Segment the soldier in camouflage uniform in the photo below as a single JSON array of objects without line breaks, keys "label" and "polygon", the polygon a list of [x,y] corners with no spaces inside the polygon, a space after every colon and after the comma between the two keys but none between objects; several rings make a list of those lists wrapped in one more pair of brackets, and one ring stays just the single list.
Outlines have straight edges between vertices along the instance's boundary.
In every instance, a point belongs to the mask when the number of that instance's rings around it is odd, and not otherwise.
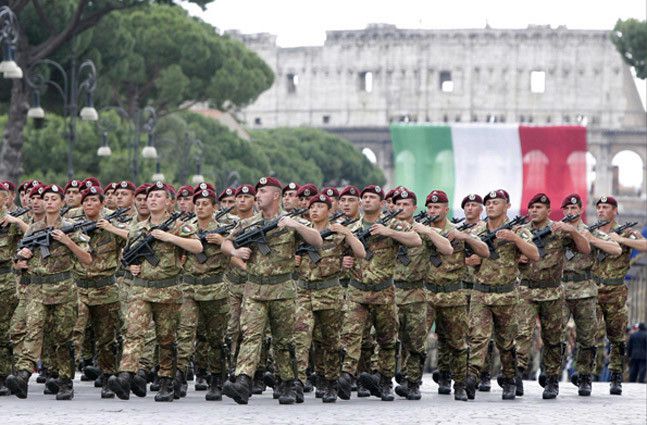
[{"label": "soldier in camouflage uniform", "polygon": [[[572,315],[576,328],[577,356],[575,360],[575,372],[571,377],[571,381],[578,386],[578,395],[588,397],[591,393],[592,376],[596,350],[595,339],[597,324],[596,308],[597,302],[597,286],[591,278],[591,270],[594,260],[594,256],[590,254],[584,254],[571,250],[566,253],[563,270],[562,281],[565,291],[565,324]],[[621,255],[621,247],[605,234],[597,230],[590,232],[581,220],[582,208],[582,202],[580,196],[572,193],[563,200],[561,207],[565,215],[581,216],[574,225],[578,230],[589,242],[592,248],[600,249],[610,255]]]},{"label": "soldier in camouflage uniform", "polygon": [[400,384],[395,389],[396,394],[409,400],[419,400],[421,396],[419,389],[421,383],[424,364],[426,357],[425,344],[428,332],[426,321],[427,313],[427,304],[424,284],[429,268],[429,262],[430,248],[439,250],[446,254],[451,254],[452,248],[448,240],[430,228],[414,221],[413,215],[417,207],[417,198],[415,193],[402,187],[393,193],[391,199],[394,204],[393,209],[403,209],[397,218],[413,226],[414,231],[419,234],[423,242],[422,246],[411,248],[399,247],[394,273],[394,278],[396,290],[395,298],[398,311],[399,330],[398,335],[401,342],[401,361],[402,367]]},{"label": "soldier in camouflage uniform", "polygon": [[91,264],[92,258],[88,250],[88,237],[78,233],[66,235],[59,229],[72,223],[61,218],[59,212],[63,204],[63,190],[54,184],[43,188],[42,193],[46,214],[45,220],[39,221],[29,226],[26,235],[50,227],[54,228],[51,234],[53,241],[49,247],[50,255],[44,256],[41,250],[32,251],[28,248],[22,248],[16,257],[15,268],[29,271],[30,281],[27,289],[26,324],[27,331],[24,342],[24,349],[19,352],[15,367],[17,374],[7,377],[7,385],[15,395],[21,398],[27,398],[28,381],[42,351],[44,326],[49,319],[52,323],[52,336],[54,343],[52,365],[59,375],[59,390],[56,396],[56,400],[70,400],[73,396],[72,379],[74,374],[72,333],[76,314],[76,293],[71,273],[76,263]]},{"label": "soldier in camouflage uniform", "polygon": [[[316,248],[322,247],[322,238],[316,230],[308,227],[287,216],[281,217],[280,203],[281,199],[282,185],[275,177],[262,177],[256,185],[256,201],[260,212],[247,220],[241,220],[227,240],[223,242],[221,250],[226,254],[246,261],[248,275],[245,287],[241,317],[241,327],[243,338],[238,354],[235,383],[227,381],[223,388],[223,393],[240,404],[247,404],[251,389],[251,381],[259,361],[266,327],[269,323],[277,371],[281,382],[279,404],[292,404],[298,401],[303,401],[302,394],[298,394],[293,335],[296,310],[296,286],[293,279],[295,267],[294,257],[297,243],[302,239]],[[261,253],[257,243],[247,247],[235,248],[233,241],[245,226],[256,223],[261,226],[271,220],[278,220],[278,226],[266,235],[269,252],[266,256]]]},{"label": "soldier in camouflage uniform", "polygon": [[325,194],[311,196],[309,203],[309,214],[313,227],[320,233],[328,228],[334,233],[325,239],[322,249],[315,251],[321,258],[312,258],[304,253],[296,259],[299,264],[299,279],[297,283],[297,309],[295,333],[296,353],[300,385],[307,381],[306,370],[308,366],[309,354],[313,340],[313,334],[317,334],[315,371],[320,380],[317,388],[323,390],[322,399],[324,403],[336,402],[337,396],[337,383],[340,368],[339,349],[344,289],[339,284],[339,276],[341,272],[341,260],[344,250],[350,249],[356,258],[363,258],[366,252],[360,241],[355,237],[350,229],[338,223],[329,224],[328,218],[333,201]]},{"label": "soldier in camouflage uniform", "polygon": [[182,302],[182,293],[178,280],[181,270],[181,257],[183,250],[192,253],[202,252],[202,245],[195,235],[195,227],[186,223],[181,224],[177,223],[168,232],[152,228],[166,220],[170,199],[170,188],[160,181],[147,188],[147,204],[150,214],[149,218],[131,227],[128,237],[129,244],[138,237],[152,236],[155,240],[153,247],[155,254],[159,260],[157,266],[145,261],[138,265],[130,265],[129,269],[133,276],[129,295],[126,336],[118,376],[111,376],[108,382],[111,390],[121,399],[128,399],[131,391],[141,397],[146,396],[146,374],[141,372],[140,359],[144,345],[144,338],[152,320],[155,325],[155,331],[159,348],[159,364],[160,390],[155,397],[155,401],[172,401],[176,395],[173,386],[175,348],[179,306]]},{"label": "soldier in camouflage uniform", "polygon": [[339,199],[340,195],[339,190],[334,187],[323,187],[320,193],[324,194],[330,198],[332,203],[332,206],[329,213],[333,214],[341,210],[339,203]]},{"label": "soldier in camouflage uniform", "polygon": [[554,222],[548,218],[551,211],[549,197],[543,193],[538,193],[529,200],[528,207],[530,222],[523,226],[534,235],[550,228],[550,233],[543,239],[534,238],[535,243],[543,247],[543,255],[539,261],[529,263],[524,255],[520,259],[521,283],[519,290],[520,297],[518,312],[518,334],[516,339],[517,359],[516,396],[523,396],[522,375],[527,366],[537,316],[541,326],[541,336],[543,344],[543,361],[546,378],[546,384],[542,395],[542,399],[552,399],[558,396],[563,353],[562,340],[565,324],[563,320],[564,302],[564,291],[561,282],[564,260],[567,249],[587,255],[590,253],[590,246],[586,238],[580,234],[575,226],[563,221]]},{"label": "soldier in camouflage uniform", "polygon": [[16,249],[17,243],[28,226],[19,218],[11,216],[6,209],[7,199],[10,195],[9,184],[3,181],[0,185],[0,298],[2,302],[0,306],[0,396],[10,395],[10,391],[5,385],[5,380],[12,370],[12,352],[10,340],[10,324],[18,303],[16,287],[16,277],[13,272],[12,259]]},{"label": "soldier in camouflage uniform", "polygon": [[103,188],[105,197],[105,204],[106,208],[111,209],[115,209],[117,208],[115,192],[117,187],[117,182],[113,182],[108,184]]},{"label": "soldier in camouflage uniform", "polygon": [[361,192],[364,213],[361,224],[364,230],[370,229],[370,237],[364,242],[367,253],[367,257],[358,261],[353,269],[348,291],[348,310],[344,319],[349,330],[346,341],[346,353],[339,382],[339,396],[343,399],[349,400],[353,375],[357,374],[363,331],[368,326],[374,326],[379,349],[377,365],[375,373],[362,372],[358,380],[375,396],[379,397],[384,401],[392,401],[394,397],[391,388],[391,381],[395,374],[395,358],[397,341],[398,321],[393,275],[397,251],[400,245],[412,248],[421,246],[422,242],[418,234],[412,231],[409,224],[395,219],[385,225],[379,223],[384,192],[379,186],[369,185]]},{"label": "soldier in camouflage uniform", "polygon": [[286,212],[290,212],[295,209],[299,208],[299,199],[297,194],[301,186],[294,182],[290,182],[282,188],[282,204],[283,208]]},{"label": "soldier in camouflage uniform", "polygon": [[[501,229],[497,231],[494,243],[495,259],[492,255],[479,261],[471,299],[472,303],[470,313],[476,326],[472,331],[470,338],[468,373],[466,388],[468,399],[474,398],[478,378],[483,368],[487,352],[488,341],[492,332],[501,357],[503,391],[502,398],[506,400],[515,399],[516,358],[514,340],[517,333],[516,321],[517,317],[516,311],[518,300],[516,288],[519,275],[518,262],[521,254],[536,262],[540,257],[537,248],[532,242],[532,236],[527,229],[518,228],[514,230]],[[496,230],[509,221],[506,213],[510,207],[509,195],[504,189],[489,192],[484,198],[488,220],[477,225],[472,233],[480,236]],[[478,265],[474,261],[471,265]]]},{"label": "soldier in camouflage uniform", "polygon": [[630,267],[631,248],[639,248],[642,236],[628,228],[619,236],[615,231],[619,226],[616,220],[618,213],[618,203],[616,199],[610,196],[603,196],[596,203],[597,215],[599,220],[608,220],[609,224],[599,228],[602,232],[607,233],[611,239],[619,243],[622,249],[622,253],[616,256],[612,256],[595,249],[596,260],[591,268],[592,276],[598,287],[597,317],[599,322],[605,322],[606,335],[611,345],[609,364],[611,374],[610,395],[621,395],[624,368],[625,346],[625,331],[628,322],[627,297],[628,289],[624,279]]}]

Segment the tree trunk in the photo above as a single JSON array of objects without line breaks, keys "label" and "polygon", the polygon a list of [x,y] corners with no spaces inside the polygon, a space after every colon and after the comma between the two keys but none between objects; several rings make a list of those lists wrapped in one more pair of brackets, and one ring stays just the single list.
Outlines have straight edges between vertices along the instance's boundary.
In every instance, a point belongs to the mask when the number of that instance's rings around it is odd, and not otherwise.
[{"label": "tree trunk", "polygon": [[[3,135],[2,147],[0,149],[0,177],[17,183],[23,173],[22,161],[23,129],[27,119],[27,113],[29,106],[28,100],[29,96],[27,88],[22,79],[13,81],[8,119]],[[25,67],[22,72],[26,72]]]}]

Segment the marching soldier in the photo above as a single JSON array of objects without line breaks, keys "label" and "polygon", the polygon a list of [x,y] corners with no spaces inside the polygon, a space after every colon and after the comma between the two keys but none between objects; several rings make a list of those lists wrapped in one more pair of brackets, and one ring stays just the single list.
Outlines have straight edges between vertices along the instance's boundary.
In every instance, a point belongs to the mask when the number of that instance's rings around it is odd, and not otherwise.
[{"label": "marching soldier", "polygon": [[339,211],[340,211],[339,200],[339,190],[334,187],[326,187],[322,188],[321,193],[324,194],[330,198],[332,203],[332,206],[329,213],[333,214]]},{"label": "marching soldier", "polygon": [[290,182],[282,188],[282,205],[284,210],[288,213],[295,209],[299,208],[299,198],[297,194],[301,186],[294,182]]},{"label": "marching soldier", "polygon": [[224,209],[232,207],[235,209],[236,203],[235,195],[236,189],[232,187],[228,187],[222,191],[218,198],[220,208]]}]

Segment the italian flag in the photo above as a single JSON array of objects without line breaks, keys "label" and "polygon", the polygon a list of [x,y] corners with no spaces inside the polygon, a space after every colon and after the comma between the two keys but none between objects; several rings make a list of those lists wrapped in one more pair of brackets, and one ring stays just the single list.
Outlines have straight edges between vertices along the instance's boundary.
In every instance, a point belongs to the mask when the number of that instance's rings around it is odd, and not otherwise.
[{"label": "italian flag", "polygon": [[415,192],[419,200],[419,208],[423,208],[424,199],[434,188],[447,192],[455,216],[462,216],[461,201],[467,194],[476,193],[483,197],[492,190],[505,189],[510,195],[512,207],[509,214],[526,213],[528,201],[538,192],[545,192],[551,200],[552,216],[556,220],[563,216],[560,209],[561,202],[568,194],[577,193],[582,197],[583,205],[587,206],[586,165],[586,128],[581,126],[526,126],[514,124],[466,124],[457,123],[448,125],[426,124],[395,124],[390,127],[395,162],[395,184],[407,187]]}]

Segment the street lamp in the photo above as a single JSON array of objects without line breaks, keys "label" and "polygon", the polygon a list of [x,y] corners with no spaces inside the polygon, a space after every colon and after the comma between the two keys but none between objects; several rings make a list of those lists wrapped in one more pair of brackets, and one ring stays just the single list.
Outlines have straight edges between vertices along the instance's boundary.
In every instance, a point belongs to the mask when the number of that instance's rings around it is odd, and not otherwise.
[{"label": "street lamp", "polygon": [[22,70],[15,61],[15,46],[18,40],[18,25],[16,16],[8,6],[0,6],[0,43],[2,50],[2,60],[0,63],[0,74],[7,79],[20,79],[24,76]]},{"label": "street lamp", "polygon": [[157,122],[156,113],[155,109],[149,106],[145,108],[144,113],[148,113],[148,117],[144,126],[144,130],[146,130],[148,138],[147,146],[142,149],[142,157],[148,159],[157,159],[157,151],[154,144],[154,130]]},{"label": "street lamp", "polygon": [[165,177],[163,173],[161,171],[161,166],[160,161],[158,156],[156,163],[156,172],[152,175],[151,180],[154,182],[159,181],[163,182],[165,181]]},{"label": "street lamp", "polygon": [[[63,99],[64,117],[67,121],[68,130],[67,135],[68,139],[67,154],[67,174],[70,179],[74,177],[73,159],[72,155],[76,138],[76,123],[77,113],[84,121],[98,121],[98,114],[93,105],[92,96],[96,88],[96,69],[94,63],[90,60],[83,61],[77,70],[75,58],[73,56],[70,77],[59,63],[49,59],[38,60],[29,69],[26,76],[26,81],[32,92],[32,103],[27,114],[29,118],[44,119],[45,113],[40,103],[40,95],[47,89],[47,85],[53,86]],[[38,72],[39,68],[48,68],[52,68],[62,76],[63,86],[42,73]],[[78,114],[78,98],[81,93],[86,93],[86,103]],[[79,77],[85,74],[85,78],[79,82]]]},{"label": "street lamp", "polygon": [[201,140],[195,139],[193,143],[195,144],[196,148],[195,160],[196,164],[196,173],[192,177],[192,182],[194,186],[205,181],[205,177],[201,174],[202,156],[202,147],[203,145]]}]

